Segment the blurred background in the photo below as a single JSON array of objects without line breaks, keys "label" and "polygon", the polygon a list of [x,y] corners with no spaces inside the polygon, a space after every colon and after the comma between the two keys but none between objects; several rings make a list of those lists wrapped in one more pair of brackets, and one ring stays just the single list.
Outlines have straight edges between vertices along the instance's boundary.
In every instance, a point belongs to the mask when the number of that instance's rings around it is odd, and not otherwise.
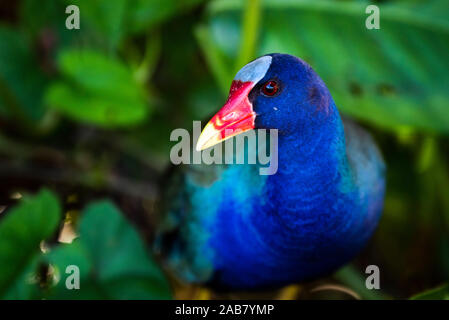
[{"label": "blurred background", "polygon": [[[191,129],[193,120],[204,120],[224,103],[232,77],[242,66],[259,55],[276,52],[293,54],[307,61],[325,81],[342,113],[353,117],[373,134],[383,153],[388,167],[385,209],[376,235],[355,261],[328,278],[274,292],[261,293],[255,297],[287,299],[366,299],[449,298],[449,24],[449,4],[446,0],[408,1],[355,1],[280,0],[276,1],[206,0],[85,0],[75,1],[1,0],[0,8],[0,299],[96,299],[209,298],[224,297],[200,289],[170,284],[150,252],[151,226],[155,214],[154,205],[158,197],[158,179],[169,165],[170,133],[175,128]],[[65,287],[67,265],[80,266],[81,290],[69,290]],[[380,30],[367,30],[365,9],[370,3],[380,7]],[[372,263],[380,268],[380,290],[367,290],[365,268]],[[66,6],[76,4],[80,11],[80,29],[67,30]],[[239,292],[224,298],[248,297]]]}]

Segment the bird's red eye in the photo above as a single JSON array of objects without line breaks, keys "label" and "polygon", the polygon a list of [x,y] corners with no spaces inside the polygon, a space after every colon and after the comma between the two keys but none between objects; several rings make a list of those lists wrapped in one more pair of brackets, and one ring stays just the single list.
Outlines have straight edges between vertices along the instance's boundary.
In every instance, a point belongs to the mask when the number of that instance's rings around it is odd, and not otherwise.
[{"label": "bird's red eye", "polygon": [[272,96],[276,94],[279,88],[279,87],[276,81],[270,80],[271,81],[267,81],[262,87],[262,93],[267,96]]}]

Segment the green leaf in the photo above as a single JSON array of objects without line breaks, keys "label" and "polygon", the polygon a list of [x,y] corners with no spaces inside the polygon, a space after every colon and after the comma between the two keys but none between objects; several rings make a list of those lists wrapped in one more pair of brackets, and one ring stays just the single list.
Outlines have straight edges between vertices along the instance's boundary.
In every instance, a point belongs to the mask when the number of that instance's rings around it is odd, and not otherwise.
[{"label": "green leaf", "polygon": [[131,70],[117,60],[92,51],[83,51],[69,50],[61,53],[58,60],[58,64],[67,81],[54,83],[49,89],[46,95],[46,100],[49,105],[72,119],[93,124],[104,127],[114,127],[131,125],[141,122],[148,115],[149,107],[144,91],[133,77]]},{"label": "green leaf", "polygon": [[14,30],[4,27],[0,27],[0,113],[22,122],[27,123],[38,120],[44,115],[44,109],[42,103],[42,93],[47,81],[35,56],[28,40],[24,35]]},{"label": "green leaf", "polygon": [[[293,54],[307,61],[321,76],[329,88],[340,110],[383,127],[409,126],[425,130],[449,133],[449,119],[446,114],[449,103],[449,92],[447,88],[449,81],[449,61],[446,56],[449,51],[449,8],[444,0],[436,0],[419,3],[393,1],[380,5],[380,30],[367,30],[364,21],[369,16],[365,12],[367,4],[362,2],[302,0],[282,0],[277,1],[263,1],[262,28],[259,33],[258,56],[269,53],[277,52]],[[224,55],[227,62],[238,58],[241,32],[241,13],[244,5],[242,0],[219,0],[211,3],[208,10],[207,33],[211,35],[208,46],[201,46],[207,58],[210,50],[215,58]],[[215,67],[222,64],[214,60]],[[230,71],[234,66],[227,64]],[[224,79],[216,79],[220,84]],[[221,72],[215,72],[219,77]]]},{"label": "green leaf", "polygon": [[40,261],[40,257],[37,253],[25,267],[24,271],[19,274],[3,296],[0,296],[2,299],[9,300],[39,299],[42,297],[40,289],[38,285],[37,271],[39,266]]},{"label": "green leaf", "polygon": [[[35,260],[39,252],[39,245],[41,241],[51,236],[56,230],[61,217],[61,210],[59,202],[55,196],[50,192],[46,190],[42,190],[35,197],[25,197],[19,205],[11,210],[0,222],[0,264],[1,268],[0,277],[0,297],[17,297],[26,298],[26,293],[31,291],[27,287],[29,284],[27,280],[32,274],[31,272],[36,264]],[[9,292],[11,289],[13,293]]]},{"label": "green leaf", "polygon": [[[111,202],[103,201],[88,206],[83,213],[79,227],[80,239],[71,244],[59,247],[48,255],[47,260],[58,270],[61,280],[51,294],[49,298],[66,299],[165,299],[171,296],[168,282],[153,260],[149,256],[143,242],[136,231],[126,220],[118,209]],[[65,285],[65,271],[68,265],[77,265],[80,270],[80,290],[66,290]]]},{"label": "green leaf", "polygon": [[[104,293],[98,289],[95,283],[90,277],[90,273],[92,269],[92,263],[88,253],[79,239],[75,239],[71,244],[61,244],[52,250],[42,258],[51,265],[54,271],[54,278],[58,281],[55,287],[50,288],[47,294],[48,298],[53,299],[100,299],[105,298]],[[66,287],[66,280],[69,275],[66,271],[68,266],[77,266],[79,270],[80,290],[68,290]]]},{"label": "green leaf", "polygon": [[410,299],[415,300],[449,300],[449,284],[444,285],[437,288],[420,293],[410,298]]}]

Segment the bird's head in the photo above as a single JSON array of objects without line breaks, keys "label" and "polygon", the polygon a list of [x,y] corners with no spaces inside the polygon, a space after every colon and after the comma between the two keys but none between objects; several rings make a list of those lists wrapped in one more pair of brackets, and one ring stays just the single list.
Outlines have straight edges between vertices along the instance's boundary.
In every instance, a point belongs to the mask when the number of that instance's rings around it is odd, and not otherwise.
[{"label": "bird's head", "polygon": [[280,135],[288,135],[309,127],[315,127],[320,123],[325,122],[329,114],[334,112],[335,107],[329,92],[321,79],[308,64],[295,56],[284,54],[270,54],[261,57],[245,65],[236,75],[232,82],[227,102],[212,118],[204,128],[198,140],[196,148],[198,152],[236,135],[252,129],[278,129]]}]

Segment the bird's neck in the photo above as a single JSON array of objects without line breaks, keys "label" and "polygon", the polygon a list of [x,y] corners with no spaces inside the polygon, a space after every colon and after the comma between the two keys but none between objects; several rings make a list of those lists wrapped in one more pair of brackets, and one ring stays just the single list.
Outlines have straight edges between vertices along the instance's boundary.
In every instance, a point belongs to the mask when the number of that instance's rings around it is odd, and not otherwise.
[{"label": "bird's neck", "polygon": [[[303,128],[299,128],[292,134],[284,135],[280,131],[278,139],[278,170],[276,174],[269,177],[270,184],[281,190],[285,190],[287,198],[295,193],[308,194],[311,196],[315,196],[328,194],[331,190],[341,187],[342,180],[349,177],[349,169],[347,160],[345,139],[343,125],[338,113],[335,113],[323,123],[319,123]],[[278,193],[273,190],[272,193],[273,198],[279,198]],[[288,200],[284,198],[281,200]]]},{"label": "bird's neck", "polygon": [[[264,202],[260,211],[265,218],[255,218],[262,223],[258,226],[265,234],[269,233],[273,235],[273,241],[277,237],[276,232],[283,234],[282,239],[291,239],[293,248],[297,237],[337,235],[339,229],[344,229],[346,223],[352,219],[348,217],[354,210],[354,205],[349,194],[353,186],[347,159],[343,124],[337,112],[325,125],[305,128],[298,128],[297,135],[284,135],[280,132],[278,142],[278,169],[277,173],[267,178],[266,191],[268,201]],[[314,235],[309,235],[303,230],[313,230]]]}]

